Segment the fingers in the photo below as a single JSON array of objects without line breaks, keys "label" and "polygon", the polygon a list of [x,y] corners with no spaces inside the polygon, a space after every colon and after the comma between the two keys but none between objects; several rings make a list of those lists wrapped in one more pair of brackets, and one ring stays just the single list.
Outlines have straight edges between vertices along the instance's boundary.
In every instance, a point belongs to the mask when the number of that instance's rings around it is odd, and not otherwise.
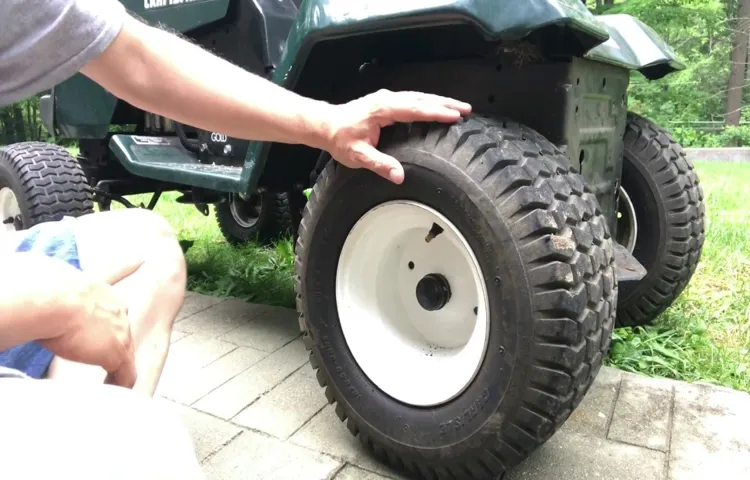
[{"label": "fingers", "polygon": [[115,345],[112,346],[111,352],[120,352],[119,358],[115,359],[112,365],[107,369],[108,373],[104,383],[128,388],[132,388],[135,384],[137,377],[137,372],[135,364],[135,349],[133,344],[132,333],[129,327],[129,323],[125,316],[126,332],[122,335],[117,335],[122,338],[115,339]]},{"label": "fingers", "polygon": [[357,151],[360,157],[358,165],[364,168],[371,170],[381,176],[397,184],[401,184],[404,179],[404,170],[402,165],[394,158],[381,152],[369,144],[363,142],[358,145]]},{"label": "fingers", "polygon": [[427,93],[417,92],[404,92],[419,96],[424,101],[442,104],[445,107],[457,110],[463,115],[467,115],[471,113],[473,107],[468,103],[451,98]]},{"label": "fingers", "polygon": [[379,97],[375,109],[375,116],[378,117],[382,126],[397,122],[433,121],[444,122],[455,122],[465,115],[471,112],[471,105],[454,99],[426,93],[405,91],[397,92],[382,91],[377,93]]},{"label": "fingers", "polygon": [[108,373],[105,382],[106,384],[120,386],[126,388],[133,388],[137,379],[137,373],[134,361],[131,359],[122,363],[118,369]]}]

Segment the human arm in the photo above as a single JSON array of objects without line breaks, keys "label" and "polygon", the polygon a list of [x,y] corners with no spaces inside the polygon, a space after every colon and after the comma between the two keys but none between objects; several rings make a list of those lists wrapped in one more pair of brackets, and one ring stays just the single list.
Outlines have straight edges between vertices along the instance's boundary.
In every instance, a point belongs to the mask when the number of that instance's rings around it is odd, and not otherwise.
[{"label": "human arm", "polygon": [[397,183],[403,182],[403,169],[396,160],[376,150],[380,129],[395,122],[430,121],[454,122],[471,110],[470,105],[455,100],[417,92],[379,92],[342,105],[335,105],[303,97],[244,70],[172,34],[127,17],[119,34],[108,48],[84,67],[81,72],[118,97],[137,107],[205,130],[216,131],[238,138],[286,143],[299,143],[327,151],[338,161],[352,168],[369,168]]},{"label": "human arm", "polygon": [[110,373],[109,382],[131,387],[135,380],[131,333],[125,309],[110,286],[93,282],[82,272],[62,261],[42,255],[27,253],[12,253],[1,256],[2,274],[0,278],[0,351],[31,341],[36,341],[62,357],[74,361],[101,366]]}]

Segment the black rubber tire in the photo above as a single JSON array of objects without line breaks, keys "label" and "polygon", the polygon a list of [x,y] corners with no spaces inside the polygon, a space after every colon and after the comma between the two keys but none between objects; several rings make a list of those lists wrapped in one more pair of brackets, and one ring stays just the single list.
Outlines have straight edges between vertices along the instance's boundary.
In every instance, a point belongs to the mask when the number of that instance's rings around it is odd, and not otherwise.
[{"label": "black rubber tire", "polygon": [[275,193],[266,191],[262,193],[262,203],[261,212],[257,222],[250,228],[240,225],[234,218],[230,209],[230,200],[215,205],[215,214],[218,225],[224,237],[230,244],[241,245],[254,241],[265,246],[293,235],[298,225],[301,214],[298,210],[295,214],[291,199],[292,192]]},{"label": "black rubber tire", "polygon": [[23,142],[0,147],[0,188],[7,187],[14,192],[21,211],[22,229],[25,230],[41,223],[61,220],[64,216],[77,217],[94,212],[93,194],[86,177],[78,161],[65,149],[57,145],[39,142]]},{"label": "black rubber tire", "polygon": [[621,283],[616,327],[649,325],[674,302],[690,281],[700,260],[705,237],[705,208],[703,190],[693,166],[681,147],[668,132],[642,117],[630,112],[625,130],[623,165],[621,184],[632,200],[639,227],[633,254],[644,266],[649,273],[638,282],[625,282]]},{"label": "black rubber tire", "polygon": [[[453,125],[400,124],[384,130],[379,148],[403,162],[406,181],[398,186],[364,169],[352,170],[330,161],[318,179],[303,213],[296,250],[295,281],[300,324],[312,367],[340,419],[372,452],[398,469],[405,469],[422,478],[474,479],[497,478],[542,444],[564,423],[589,389],[608,350],[614,322],[617,293],[612,240],[597,200],[581,176],[573,172],[566,157],[543,136],[517,123],[472,116]],[[347,235],[359,217],[374,206],[393,199],[414,200],[430,206],[453,221],[472,246],[484,273],[490,300],[491,332],[484,364],[470,386],[457,399],[434,408],[413,408],[384,395],[357,366],[343,337],[336,306],[335,281],[338,256]],[[388,345],[382,345],[384,363],[388,361]]]}]

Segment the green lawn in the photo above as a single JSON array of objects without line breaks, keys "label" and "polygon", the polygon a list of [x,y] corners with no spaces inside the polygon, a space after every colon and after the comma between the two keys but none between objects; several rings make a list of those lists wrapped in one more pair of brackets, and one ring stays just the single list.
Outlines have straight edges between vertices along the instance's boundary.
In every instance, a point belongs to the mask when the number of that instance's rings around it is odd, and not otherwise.
[{"label": "green lawn", "polygon": [[[704,188],[709,216],[707,237],[702,261],[691,284],[673,306],[660,318],[655,326],[644,329],[621,329],[616,331],[608,363],[625,370],[692,381],[710,382],[750,392],[750,226],[746,206],[750,199],[750,164],[699,164],[698,168]],[[174,203],[175,195],[165,195],[155,210],[169,220],[179,233],[181,239],[194,242],[186,254],[189,267],[189,288],[203,293],[243,298],[249,301],[294,307],[293,276],[293,249],[290,241],[281,242],[273,248],[248,247],[237,249],[230,247],[223,240],[212,215],[204,218],[195,208]],[[148,198],[137,199],[146,203]]]}]

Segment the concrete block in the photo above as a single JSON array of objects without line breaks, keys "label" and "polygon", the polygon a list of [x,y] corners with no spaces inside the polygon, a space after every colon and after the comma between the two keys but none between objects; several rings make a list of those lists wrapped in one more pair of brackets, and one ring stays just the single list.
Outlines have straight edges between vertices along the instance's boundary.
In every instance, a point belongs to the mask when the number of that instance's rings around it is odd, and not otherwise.
[{"label": "concrete block", "polygon": [[615,408],[607,439],[667,452],[669,443],[669,429],[671,417],[673,394],[673,383],[666,380],[649,378],[632,374],[625,374]]},{"label": "concrete block", "polygon": [[601,438],[606,438],[607,427],[622,376],[622,371],[613,368],[602,367],[597,377],[579,406],[571,415],[561,429],[568,432],[592,435]]},{"label": "concrete block", "polygon": [[156,401],[165,403],[172,409],[177,412],[192,438],[198,460],[202,462],[211,454],[219,450],[241,432],[243,429],[228,422],[218,419],[168,400],[156,397]]},{"label": "concrete block", "polygon": [[390,477],[386,477],[378,474],[361,469],[352,465],[346,465],[332,480],[389,480]]},{"label": "concrete block", "polygon": [[265,393],[269,391],[308,361],[308,356],[302,343],[299,339],[283,347],[214,390],[193,405],[197,409],[225,419],[230,419]]},{"label": "concrete block", "polygon": [[286,439],[303,425],[328,403],[323,390],[315,379],[306,373],[307,368],[303,367],[233,418],[231,422],[257,430],[281,439]]},{"label": "concrete block", "polygon": [[716,388],[708,385],[691,385],[684,383],[675,383],[674,422],[671,440],[669,480],[694,480],[710,478],[733,479],[750,479],[750,395],[740,392]]},{"label": "concrete block", "polygon": [[685,151],[687,158],[694,162],[729,163],[743,163],[750,162],[750,148],[744,147],[728,147],[724,148],[686,148]]},{"label": "concrete block", "polygon": [[269,307],[268,311],[262,315],[255,318],[222,335],[220,339],[240,346],[244,346],[268,352],[273,352],[296,337],[300,336],[300,332],[296,311],[285,308]]},{"label": "concrete block", "polygon": [[193,292],[188,292],[184,298],[183,305],[176,319],[176,323],[177,323],[195,314],[219,303],[223,302],[226,298],[215,297]]},{"label": "concrete block", "polygon": [[208,480],[270,480],[322,480],[330,478],[341,466],[341,462],[328,456],[249,431],[245,431],[204,464],[204,471]]},{"label": "concrete block", "polygon": [[558,431],[553,437],[518,465],[510,469],[504,480],[545,480],[578,479],[616,480],[632,479],[645,480],[663,480],[664,474],[665,454],[656,451],[581,434]]},{"label": "concrete block", "polygon": [[396,479],[410,480],[403,472],[396,472],[387,465],[376,458],[362,446],[361,442],[349,432],[346,426],[336,415],[333,407],[329,405],[321,411],[301,429],[290,438],[290,442],[316,451],[320,451],[344,460],[363,469]]},{"label": "concrete block", "polygon": [[173,370],[177,373],[193,370],[196,370],[205,366],[237,348],[237,346],[205,335],[194,334],[185,337],[171,345],[169,351],[165,365],[164,372],[166,373]]},{"label": "concrete block", "polygon": [[170,344],[172,344],[190,335],[190,334],[183,332],[178,331],[176,330],[171,331]]},{"label": "concrete block", "polygon": [[259,317],[266,313],[270,307],[263,305],[253,304],[237,299],[231,298],[199,312],[175,325],[175,329],[188,333],[197,334],[213,337],[217,337],[226,333],[251,320]]},{"label": "concrete block", "polygon": [[197,370],[174,371],[165,381],[165,385],[160,385],[160,394],[170,399],[186,405],[190,405],[229,380],[252,366],[265,357],[266,353],[251,348],[239,347],[204,367]]}]

